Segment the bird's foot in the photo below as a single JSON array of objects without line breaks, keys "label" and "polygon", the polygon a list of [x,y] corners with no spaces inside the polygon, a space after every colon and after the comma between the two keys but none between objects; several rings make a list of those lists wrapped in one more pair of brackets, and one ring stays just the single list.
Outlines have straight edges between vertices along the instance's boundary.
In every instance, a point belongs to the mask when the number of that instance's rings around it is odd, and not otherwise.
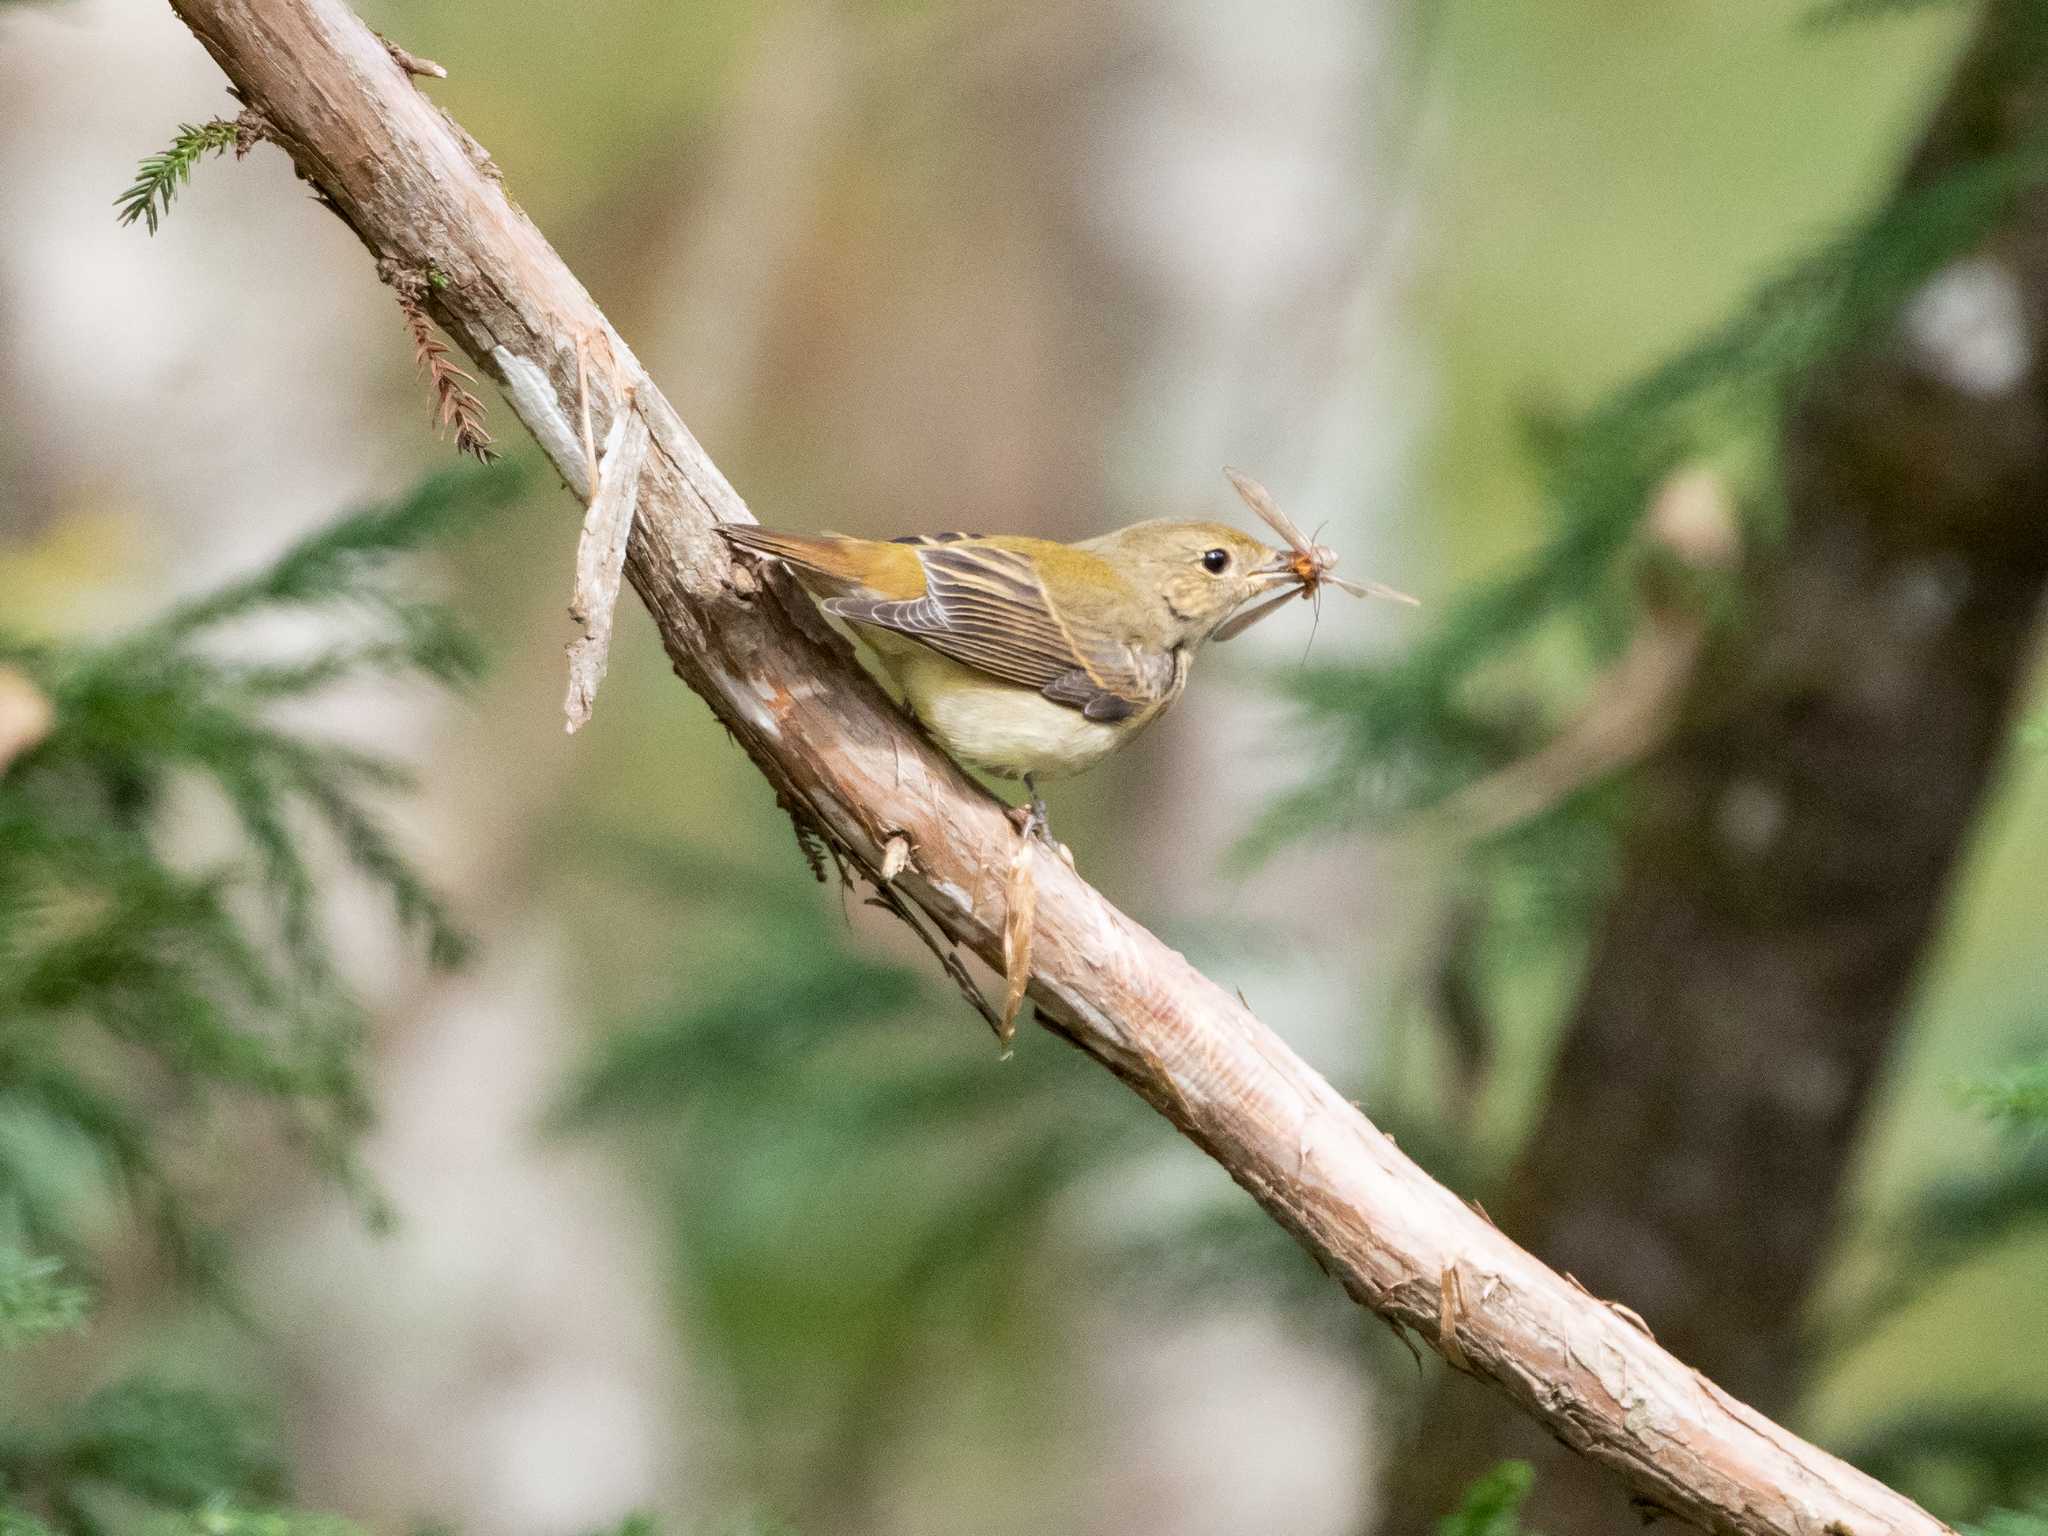
[{"label": "bird's foot", "polygon": [[1035,793],[1025,805],[1010,807],[1007,813],[1024,838],[1037,837],[1070,868],[1075,868],[1075,858],[1070,848],[1053,837],[1050,830],[1049,813],[1042,797]]},{"label": "bird's foot", "polygon": [[1008,815],[1024,837],[1036,836],[1050,844],[1052,840],[1050,833],[1049,814],[1043,799],[1035,794],[1027,803],[1009,808]]}]

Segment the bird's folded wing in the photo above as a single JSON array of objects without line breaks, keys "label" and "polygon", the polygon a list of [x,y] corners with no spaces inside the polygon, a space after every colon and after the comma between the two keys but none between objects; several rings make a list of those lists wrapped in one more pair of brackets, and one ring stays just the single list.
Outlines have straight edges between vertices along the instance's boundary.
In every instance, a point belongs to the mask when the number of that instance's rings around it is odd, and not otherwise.
[{"label": "bird's folded wing", "polygon": [[834,596],[821,605],[827,613],[902,634],[951,659],[998,679],[1033,689],[1098,721],[1127,719],[1157,701],[1172,681],[1170,658],[1150,666],[1134,646],[1060,611],[1049,597],[1028,555],[986,543],[931,540],[916,545],[926,578],[925,595],[912,600],[882,600],[856,596]]}]

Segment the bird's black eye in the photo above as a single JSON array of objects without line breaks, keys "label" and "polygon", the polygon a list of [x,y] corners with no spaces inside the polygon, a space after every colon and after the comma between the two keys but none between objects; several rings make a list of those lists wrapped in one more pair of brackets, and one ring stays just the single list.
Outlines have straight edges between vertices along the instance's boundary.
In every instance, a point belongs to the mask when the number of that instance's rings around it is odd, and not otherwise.
[{"label": "bird's black eye", "polygon": [[1231,559],[1229,552],[1222,548],[1211,548],[1202,555],[1201,562],[1206,571],[1213,575],[1222,575],[1229,567]]}]

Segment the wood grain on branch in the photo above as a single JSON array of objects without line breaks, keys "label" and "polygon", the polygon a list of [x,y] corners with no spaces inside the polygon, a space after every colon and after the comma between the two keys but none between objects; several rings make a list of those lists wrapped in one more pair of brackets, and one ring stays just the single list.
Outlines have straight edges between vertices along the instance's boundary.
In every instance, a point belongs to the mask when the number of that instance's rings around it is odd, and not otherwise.
[{"label": "wood grain on branch", "polygon": [[[427,302],[442,328],[494,379],[573,490],[593,494],[576,429],[576,338],[608,343],[618,376],[588,381],[601,431],[619,409],[638,411],[650,438],[627,559],[627,577],[655,620],[675,668],[740,742],[795,818],[872,881],[887,861],[898,893],[947,937],[1001,969],[1004,878],[1019,834],[999,806],[914,731],[781,579],[734,566],[712,528],[717,520],[750,520],[747,509],[565,265],[507,196],[482,149],[423,95],[383,43],[338,0],[171,0],[248,104],[262,110],[293,162],[380,261],[434,275]],[[1614,1470],[1642,1499],[1710,1531],[1776,1536],[1872,1536],[1946,1529],[1908,1501],[1757,1415],[1661,1349],[1626,1316],[1544,1267],[1423,1172],[1243,1006],[1056,860],[1039,860],[1030,994],[1043,1021],[1108,1067],[1221,1164],[1358,1302],[1422,1337],[1460,1369],[1492,1383],[1576,1449]]]}]

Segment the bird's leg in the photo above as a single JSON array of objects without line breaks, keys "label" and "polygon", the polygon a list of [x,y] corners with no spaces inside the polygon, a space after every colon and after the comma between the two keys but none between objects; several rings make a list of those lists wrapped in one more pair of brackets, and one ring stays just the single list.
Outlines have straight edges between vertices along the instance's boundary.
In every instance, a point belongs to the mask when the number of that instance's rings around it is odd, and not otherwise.
[{"label": "bird's leg", "polygon": [[1026,826],[1028,831],[1034,831],[1049,843],[1053,842],[1050,831],[1049,812],[1032,776],[1027,773],[1023,781],[1030,796]]},{"label": "bird's leg", "polygon": [[1053,837],[1050,831],[1049,812],[1032,776],[1027,774],[1021,777],[1031,798],[1025,805],[1010,808],[1009,815],[1025,838],[1036,836],[1060,857],[1071,869],[1075,866],[1072,851]]},{"label": "bird's leg", "polygon": [[1013,814],[1017,815],[1020,832],[1027,837],[1035,835],[1053,846],[1057,846],[1050,834],[1049,815],[1046,805],[1031,775],[1025,774],[1022,780],[1031,798],[1026,806],[1018,808]]}]

